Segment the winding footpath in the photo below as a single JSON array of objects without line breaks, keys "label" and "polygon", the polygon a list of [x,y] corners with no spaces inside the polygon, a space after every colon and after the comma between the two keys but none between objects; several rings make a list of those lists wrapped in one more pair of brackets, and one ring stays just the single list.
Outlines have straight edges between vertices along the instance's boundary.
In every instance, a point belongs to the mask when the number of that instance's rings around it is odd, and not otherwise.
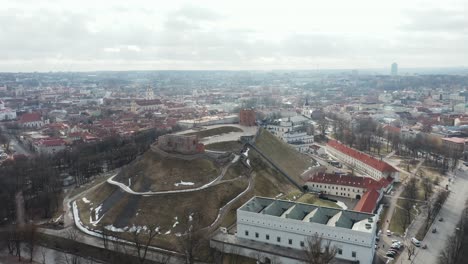
[{"label": "winding footpath", "polygon": [[120,182],[116,181],[113,180],[116,175],[117,177],[117,174],[114,175],[107,180],[107,183],[117,186],[125,192],[134,195],[152,196],[157,195],[168,194],[183,193],[199,191],[216,185],[219,184],[227,171],[233,163],[229,161],[229,164],[224,167],[220,175],[210,182],[202,186],[196,188],[176,190],[166,191],[153,191],[141,192],[137,192],[133,190],[128,186]]}]

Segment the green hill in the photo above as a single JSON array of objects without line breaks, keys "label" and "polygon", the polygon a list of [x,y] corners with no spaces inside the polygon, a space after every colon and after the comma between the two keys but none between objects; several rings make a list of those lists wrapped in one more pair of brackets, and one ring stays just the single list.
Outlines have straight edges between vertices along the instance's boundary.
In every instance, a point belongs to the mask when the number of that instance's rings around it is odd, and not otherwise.
[{"label": "green hill", "polygon": [[300,175],[312,165],[311,161],[312,159],[305,155],[296,151],[296,150],[280,139],[275,136],[265,129],[261,129],[261,130],[255,142],[256,147],[258,148],[266,155],[275,162],[275,164],[287,173],[291,177],[297,182],[302,185],[304,182],[300,176]]}]

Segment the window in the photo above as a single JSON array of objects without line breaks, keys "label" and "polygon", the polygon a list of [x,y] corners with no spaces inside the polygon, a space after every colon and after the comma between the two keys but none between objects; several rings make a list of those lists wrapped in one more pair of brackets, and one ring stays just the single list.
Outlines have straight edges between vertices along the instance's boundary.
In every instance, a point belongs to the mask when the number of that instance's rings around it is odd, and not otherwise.
[{"label": "window", "polygon": [[277,242],[281,242],[281,238],[279,237],[277,237]]},{"label": "window", "polygon": [[352,251],[352,257],[355,258],[356,256],[356,252]]},{"label": "window", "polygon": [[300,246],[303,247],[305,246],[304,241],[300,241]]},{"label": "window", "polygon": [[288,242],[289,245],[292,245],[292,239],[289,239]]},{"label": "window", "polygon": [[269,240],[270,237],[267,233],[266,238],[266,240]]},{"label": "window", "polygon": [[255,235],[256,239],[257,238],[259,237],[259,233],[256,232]]},{"label": "window", "polygon": [[338,248],[337,253],[340,255],[342,255],[342,249],[340,248]]},{"label": "window", "polygon": [[246,229],[245,234],[245,236],[249,236],[249,233]]}]

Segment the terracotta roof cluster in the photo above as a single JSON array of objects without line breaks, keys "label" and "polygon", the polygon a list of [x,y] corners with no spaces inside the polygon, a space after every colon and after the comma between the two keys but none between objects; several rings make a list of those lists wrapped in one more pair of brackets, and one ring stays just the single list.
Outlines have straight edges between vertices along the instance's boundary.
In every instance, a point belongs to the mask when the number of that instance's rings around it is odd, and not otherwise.
[{"label": "terracotta roof cluster", "polygon": [[464,138],[452,137],[450,138],[442,138],[442,140],[447,141],[458,144],[466,144],[464,143],[468,140]]},{"label": "terracotta roof cluster", "polygon": [[379,171],[384,172],[396,172],[397,170],[389,164],[383,161],[377,159],[364,153],[358,151],[354,149],[348,147],[334,140],[330,140],[327,145],[333,148],[366,164],[374,168]]},{"label": "terracotta roof cluster", "polygon": [[386,187],[392,182],[384,178],[378,181],[370,178],[350,175],[342,175],[322,173],[319,173],[309,178],[308,182],[331,184],[346,186],[362,188],[368,189],[372,188],[379,189]]},{"label": "terracotta roof cluster", "polygon": [[62,139],[43,139],[38,142],[39,145],[43,145],[47,147],[61,146],[66,144],[66,142]]},{"label": "terracotta roof cluster", "polygon": [[25,113],[27,114],[23,114],[20,118],[20,123],[24,123],[33,122],[41,121],[42,119],[41,115],[38,113]]},{"label": "terracotta roof cluster", "polygon": [[399,128],[394,126],[388,125],[386,125],[382,128],[386,131],[391,133],[395,133],[396,134],[401,132],[401,128]]},{"label": "terracotta roof cluster", "polygon": [[139,100],[135,101],[137,105],[141,106],[158,105],[162,104],[161,100],[157,99],[152,99],[154,100]]},{"label": "terracotta roof cluster", "polygon": [[377,204],[380,193],[374,189],[371,189],[371,190],[365,193],[361,198],[354,208],[353,210],[356,211],[362,212],[371,213],[374,211]]}]

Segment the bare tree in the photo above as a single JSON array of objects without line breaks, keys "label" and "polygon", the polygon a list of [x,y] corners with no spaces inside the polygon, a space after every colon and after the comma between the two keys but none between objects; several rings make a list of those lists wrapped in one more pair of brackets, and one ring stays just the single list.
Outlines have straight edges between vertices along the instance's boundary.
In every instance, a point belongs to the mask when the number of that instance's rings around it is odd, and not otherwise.
[{"label": "bare tree", "polygon": [[311,264],[327,264],[332,263],[338,251],[336,247],[331,245],[331,240],[324,240],[323,237],[318,235],[319,234],[315,234],[308,238],[303,249],[306,260],[306,263]]},{"label": "bare tree", "polygon": [[202,245],[205,238],[203,232],[200,228],[200,215],[196,213],[185,213],[186,217],[180,219],[181,223],[179,224],[184,230],[182,234],[178,238],[178,245],[179,249],[185,256],[185,264],[193,264],[194,262],[195,254]]},{"label": "bare tree", "polygon": [[102,244],[103,242],[103,247],[108,250],[109,248],[109,241],[112,236],[111,232],[107,229],[106,229],[104,225],[100,224],[99,225],[99,230],[101,234]]},{"label": "bare tree", "polygon": [[408,260],[411,260],[411,257],[415,255],[416,247],[411,243],[407,243],[407,252]]},{"label": "bare tree", "polygon": [[136,251],[139,263],[142,264],[146,262],[148,250],[152,242],[157,235],[160,234],[159,229],[156,225],[152,224],[153,225],[149,225],[147,229],[139,228],[134,228],[134,231],[132,233],[132,240],[135,250]]},{"label": "bare tree", "polygon": [[433,184],[429,177],[423,176],[422,179],[422,188],[424,192],[424,199],[427,201],[429,199],[433,192]]},{"label": "bare tree", "polygon": [[30,260],[28,261],[32,262],[33,260],[34,246],[35,248],[37,233],[37,227],[36,225],[32,223],[27,223],[23,228],[23,236],[25,244],[26,249],[29,254]]},{"label": "bare tree", "polygon": [[40,250],[41,256],[41,264],[46,264],[46,249],[43,247],[41,247],[41,252]]}]

